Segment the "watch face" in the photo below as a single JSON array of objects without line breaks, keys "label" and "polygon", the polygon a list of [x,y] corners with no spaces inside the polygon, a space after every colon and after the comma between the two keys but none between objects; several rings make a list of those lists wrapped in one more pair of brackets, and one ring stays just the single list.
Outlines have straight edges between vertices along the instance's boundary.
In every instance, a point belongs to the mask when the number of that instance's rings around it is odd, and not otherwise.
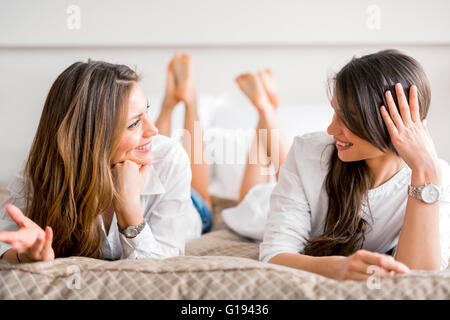
[{"label": "watch face", "polygon": [[132,238],[137,236],[137,230],[135,228],[132,228],[125,230],[126,234],[127,237]]},{"label": "watch face", "polygon": [[429,203],[433,203],[439,200],[439,189],[437,186],[430,184],[423,188],[421,195],[424,202]]}]

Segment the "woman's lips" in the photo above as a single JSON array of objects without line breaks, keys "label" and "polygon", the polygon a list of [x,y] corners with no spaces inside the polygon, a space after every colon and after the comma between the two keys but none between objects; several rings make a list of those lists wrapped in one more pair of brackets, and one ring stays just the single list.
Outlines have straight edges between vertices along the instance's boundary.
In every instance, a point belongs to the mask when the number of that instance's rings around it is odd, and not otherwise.
[{"label": "woman's lips", "polygon": [[147,152],[151,151],[151,141],[149,141],[149,142],[145,144],[134,149],[137,152],[143,153],[147,153]]},{"label": "woman's lips", "polygon": [[336,141],[336,146],[338,150],[339,151],[343,151],[347,150],[353,146],[353,144],[351,143],[339,141],[340,140],[335,139]]}]

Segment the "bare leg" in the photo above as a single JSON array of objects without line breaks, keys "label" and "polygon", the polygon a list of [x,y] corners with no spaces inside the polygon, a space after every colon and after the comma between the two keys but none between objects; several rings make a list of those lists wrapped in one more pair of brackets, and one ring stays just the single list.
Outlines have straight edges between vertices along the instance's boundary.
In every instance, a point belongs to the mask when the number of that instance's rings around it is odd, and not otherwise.
[{"label": "bare leg", "polygon": [[[268,183],[270,178],[268,171],[270,167],[270,161],[267,155],[267,151],[265,145],[267,141],[264,141],[263,136],[259,135],[260,129],[264,129],[263,121],[260,116],[260,118],[257,125],[255,134],[249,152],[247,159],[247,162],[242,180],[240,189],[239,200],[237,201],[241,202],[252,187],[258,184]],[[256,163],[253,161],[251,161],[256,159]]]},{"label": "bare leg", "polygon": [[260,79],[264,87],[269,100],[274,108],[277,109],[279,106],[281,101],[280,97],[277,92],[277,80],[275,75],[272,71],[271,69],[263,69],[258,72],[258,76]]},{"label": "bare leg", "polygon": [[163,100],[159,116],[155,123],[155,124],[158,129],[160,134],[167,136],[170,136],[171,124],[172,111],[179,101],[179,100],[176,96],[176,91],[175,80],[173,72],[173,62],[172,60],[168,67],[167,71],[167,75],[165,96]]},{"label": "bare leg", "polygon": [[186,133],[183,138],[183,144],[188,154],[190,153],[192,176],[191,186],[200,194],[208,205],[210,209],[212,209],[212,205],[208,189],[209,187],[209,169],[208,165],[204,160],[204,152],[203,133],[201,128],[198,114],[196,101],[192,101],[185,104],[186,108],[184,126]]},{"label": "bare leg", "polygon": [[[280,104],[280,98],[277,92],[277,81],[273,72],[269,69],[265,69],[258,72],[258,76],[265,89],[266,93],[273,108],[258,108],[264,110],[264,114],[262,116],[260,111],[260,117],[263,122],[262,127],[268,130],[267,151],[268,156],[270,157],[275,169],[277,179],[278,179],[279,169],[286,157],[290,147],[289,143],[281,127],[280,126],[274,110],[278,108]],[[272,138],[275,139],[272,144]],[[271,149],[275,146],[275,150]]]},{"label": "bare leg", "polygon": [[280,167],[283,163],[286,158],[288,152],[290,147],[289,143],[276,117],[275,110],[271,109],[267,109],[262,113],[260,113],[261,128],[267,130],[267,142],[266,146],[267,150],[267,156],[270,157],[272,163],[274,167],[276,177],[278,180],[279,171]]},{"label": "bare leg", "polygon": [[167,103],[166,101],[163,101],[158,119],[156,120],[155,125],[157,127],[160,134],[171,137],[170,136],[171,124],[171,119],[173,108],[176,106]]},{"label": "bare leg", "polygon": [[[289,144],[276,119],[275,110],[279,105],[272,105],[272,100],[278,104],[280,100],[276,93],[275,80],[272,73],[267,70],[261,71],[257,77],[251,74],[245,74],[238,76],[236,80],[242,91],[249,97],[259,114],[259,119],[252,145],[250,149],[247,163],[241,185],[239,202],[243,199],[251,188],[258,184],[269,182],[268,168],[269,170],[269,159],[273,163],[277,179],[278,178],[279,168],[285,159],[289,148]],[[252,163],[251,158],[256,152],[258,156],[257,163]],[[271,92],[267,92],[265,88],[271,85]],[[273,83],[264,83],[269,80]]]},{"label": "bare leg", "polygon": [[183,145],[190,158],[192,174],[191,185],[203,198],[211,210],[212,205],[208,189],[209,187],[209,169],[208,165],[204,160],[204,152],[203,133],[200,124],[197,106],[197,98],[194,81],[191,58],[187,54],[177,53],[173,61],[174,72],[176,85],[176,94],[179,99],[185,103],[185,118],[184,125],[185,133],[183,137]]}]

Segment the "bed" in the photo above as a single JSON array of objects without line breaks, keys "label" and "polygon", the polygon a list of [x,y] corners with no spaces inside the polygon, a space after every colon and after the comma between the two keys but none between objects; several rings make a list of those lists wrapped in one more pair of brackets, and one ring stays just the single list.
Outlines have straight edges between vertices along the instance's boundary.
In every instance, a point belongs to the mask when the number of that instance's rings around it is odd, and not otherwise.
[{"label": "bed", "polygon": [[150,299],[154,300],[169,299],[227,299],[265,300],[274,299],[450,299],[450,269],[442,271],[412,271],[406,275],[399,275],[386,279],[372,278],[369,282],[346,281],[337,281],[308,272],[258,261],[258,244],[234,233],[226,227],[220,218],[221,209],[234,205],[234,201],[213,197],[214,227],[212,231],[187,244],[185,256],[160,260],[154,259],[107,261],[82,257],[59,258],[53,261],[27,264],[15,264],[0,260],[0,299],[81,299],[85,300],[108,299]]}]

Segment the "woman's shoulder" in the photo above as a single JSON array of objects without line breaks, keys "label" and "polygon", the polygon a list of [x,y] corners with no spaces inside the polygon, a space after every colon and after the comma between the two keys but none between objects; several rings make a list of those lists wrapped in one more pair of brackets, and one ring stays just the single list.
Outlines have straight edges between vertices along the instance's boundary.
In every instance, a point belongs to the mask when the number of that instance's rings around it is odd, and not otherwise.
[{"label": "woman's shoulder", "polygon": [[165,180],[169,174],[185,174],[190,173],[190,161],[186,151],[180,143],[169,137],[162,135],[157,135],[152,138],[152,148],[153,156],[152,165],[158,175],[163,180]]},{"label": "woman's shoulder", "polygon": [[318,162],[326,164],[333,149],[334,140],[332,136],[323,131],[319,131],[305,134],[297,136],[294,139],[293,146],[297,162],[311,161]]},{"label": "woman's shoulder", "polygon": [[442,174],[443,178],[447,184],[450,184],[450,168],[449,163],[442,159],[439,159],[440,164],[441,166]]},{"label": "woman's shoulder", "polygon": [[152,138],[153,163],[158,163],[162,161],[164,162],[171,161],[169,162],[177,161],[181,161],[184,163],[186,160],[189,164],[189,158],[185,150],[181,144],[175,140],[169,137],[162,135],[158,134]]},{"label": "woman's shoulder", "polygon": [[450,167],[448,163],[444,160],[440,158],[440,164],[441,168],[443,193],[443,196],[445,200],[450,201]]}]

